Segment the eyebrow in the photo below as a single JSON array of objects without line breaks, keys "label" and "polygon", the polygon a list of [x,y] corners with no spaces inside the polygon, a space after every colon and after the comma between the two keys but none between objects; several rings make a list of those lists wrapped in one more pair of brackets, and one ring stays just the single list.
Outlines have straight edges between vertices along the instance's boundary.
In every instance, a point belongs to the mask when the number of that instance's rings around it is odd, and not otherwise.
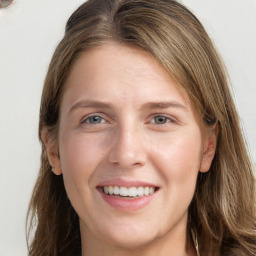
[{"label": "eyebrow", "polygon": [[188,108],[184,105],[176,101],[164,101],[162,102],[149,102],[143,105],[142,108],[143,109],[162,109],[173,108],[180,109],[186,111],[188,111]]},{"label": "eyebrow", "polygon": [[[141,110],[154,109],[161,109],[174,108],[186,111],[188,111],[188,108],[182,104],[176,101],[162,101],[160,102],[150,102],[146,103],[141,106]],[[98,101],[86,100],[82,100],[73,105],[70,109],[70,112],[80,108],[98,108],[109,109],[113,108],[113,105],[111,103]]]},{"label": "eyebrow", "polygon": [[75,110],[79,108],[101,108],[108,109],[112,107],[112,104],[111,103],[96,101],[87,100],[84,100],[80,101],[75,104],[71,107],[70,112]]}]

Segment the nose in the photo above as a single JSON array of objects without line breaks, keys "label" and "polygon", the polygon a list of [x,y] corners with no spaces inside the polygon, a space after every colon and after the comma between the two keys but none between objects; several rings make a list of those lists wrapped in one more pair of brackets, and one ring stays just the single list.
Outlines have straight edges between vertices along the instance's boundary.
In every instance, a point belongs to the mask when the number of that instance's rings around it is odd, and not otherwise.
[{"label": "nose", "polygon": [[147,156],[146,150],[144,144],[143,138],[143,134],[139,131],[138,127],[128,128],[129,127],[121,129],[121,127],[114,135],[113,143],[109,152],[109,163],[116,165],[125,170],[145,165]]}]

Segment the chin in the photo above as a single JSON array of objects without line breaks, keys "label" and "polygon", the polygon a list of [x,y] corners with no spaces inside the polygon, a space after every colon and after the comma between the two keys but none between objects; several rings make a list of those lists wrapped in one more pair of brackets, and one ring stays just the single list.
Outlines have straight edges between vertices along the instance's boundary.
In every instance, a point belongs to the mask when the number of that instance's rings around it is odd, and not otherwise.
[{"label": "chin", "polygon": [[115,247],[130,249],[134,250],[134,249],[138,248],[138,249],[143,247],[151,243],[157,239],[159,235],[155,232],[152,231],[157,229],[155,229],[149,228],[148,222],[144,224],[146,225],[134,225],[134,223],[139,223],[137,222],[136,222],[128,224],[128,223],[122,225],[122,226],[118,225],[114,225],[103,228],[105,229],[98,230],[98,236],[101,240],[106,242],[106,243]]},{"label": "chin", "polygon": [[129,249],[134,250],[142,248],[148,245],[154,241],[156,241],[156,238],[153,236],[148,236],[148,233],[147,235],[139,234],[123,235],[119,234],[117,238],[117,236],[108,237],[108,243],[113,245],[113,246],[129,250]]}]

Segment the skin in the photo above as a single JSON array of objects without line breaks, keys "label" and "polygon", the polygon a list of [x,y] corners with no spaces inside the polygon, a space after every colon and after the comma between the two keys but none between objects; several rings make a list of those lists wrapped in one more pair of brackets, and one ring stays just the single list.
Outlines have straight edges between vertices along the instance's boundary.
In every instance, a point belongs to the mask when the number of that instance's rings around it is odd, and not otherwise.
[{"label": "skin", "polygon": [[[195,250],[187,240],[187,222],[188,208],[194,193],[198,172],[208,172],[214,155],[216,144],[216,129],[207,130],[202,127],[197,114],[190,103],[186,94],[181,90],[179,86],[155,60],[152,56],[135,47],[131,46],[108,43],[84,53],[74,65],[67,82],[61,105],[58,139],[52,142],[48,138],[48,132],[43,133],[43,137],[47,150],[49,160],[56,175],[63,174],[65,187],[69,198],[80,219],[80,226],[82,241],[82,256],[108,256],[145,255],[172,256],[195,255]],[[157,186],[158,190],[154,197],[146,206],[136,210],[121,210],[111,206],[104,201],[97,187],[100,183],[117,178],[147,182]],[[106,104],[102,107],[99,102]],[[92,116],[96,117],[96,123]]]}]

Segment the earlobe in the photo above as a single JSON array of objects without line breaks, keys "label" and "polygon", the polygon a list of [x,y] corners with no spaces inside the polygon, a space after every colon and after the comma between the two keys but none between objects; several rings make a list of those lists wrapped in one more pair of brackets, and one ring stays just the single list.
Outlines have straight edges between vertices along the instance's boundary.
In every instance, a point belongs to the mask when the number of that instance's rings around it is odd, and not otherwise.
[{"label": "earlobe", "polygon": [[205,173],[209,171],[214,157],[215,155],[217,143],[218,131],[218,127],[216,123],[213,127],[211,127],[206,136],[205,136],[203,149],[201,163],[199,172]]},{"label": "earlobe", "polygon": [[47,154],[48,160],[52,168],[53,173],[56,175],[60,175],[62,172],[60,160],[59,156],[57,143],[56,140],[51,139],[50,136],[49,132],[47,128],[46,128],[42,130],[41,134],[41,138],[44,144]]}]

